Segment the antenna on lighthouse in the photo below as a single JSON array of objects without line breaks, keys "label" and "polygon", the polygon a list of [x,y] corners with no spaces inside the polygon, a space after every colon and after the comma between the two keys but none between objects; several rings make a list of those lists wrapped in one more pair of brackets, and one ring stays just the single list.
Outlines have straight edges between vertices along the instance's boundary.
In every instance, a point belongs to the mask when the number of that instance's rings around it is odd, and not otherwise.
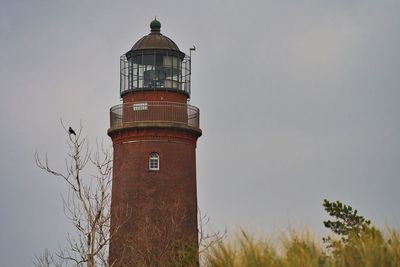
[{"label": "antenna on lighthouse", "polygon": [[189,54],[190,58],[191,56],[192,51],[196,51],[196,48],[193,44],[193,47],[188,50],[190,50]]}]

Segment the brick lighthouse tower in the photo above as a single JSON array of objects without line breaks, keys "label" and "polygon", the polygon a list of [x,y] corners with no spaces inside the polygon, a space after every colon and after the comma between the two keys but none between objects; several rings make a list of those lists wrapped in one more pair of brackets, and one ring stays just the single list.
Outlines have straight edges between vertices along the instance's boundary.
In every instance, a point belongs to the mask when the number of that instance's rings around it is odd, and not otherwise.
[{"label": "brick lighthouse tower", "polygon": [[196,160],[195,155],[196,143],[202,132],[199,127],[199,108],[189,105],[190,93],[191,58],[180,51],[174,41],[160,33],[161,23],[155,19],[150,24],[151,32],[136,42],[130,51],[120,57],[120,95],[123,103],[110,109],[110,126],[108,133],[113,142],[114,158],[113,181],[112,188],[110,262],[117,266],[167,266],[181,249],[191,251],[196,260],[198,245],[196,175]]}]

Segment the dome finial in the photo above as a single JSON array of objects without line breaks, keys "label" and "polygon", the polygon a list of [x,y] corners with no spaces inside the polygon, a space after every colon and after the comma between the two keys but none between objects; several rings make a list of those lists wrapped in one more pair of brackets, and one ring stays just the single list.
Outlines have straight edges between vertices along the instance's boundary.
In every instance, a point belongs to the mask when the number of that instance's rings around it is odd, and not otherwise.
[{"label": "dome finial", "polygon": [[156,18],[156,15],[155,18],[150,24],[151,32],[160,32],[161,24]]}]

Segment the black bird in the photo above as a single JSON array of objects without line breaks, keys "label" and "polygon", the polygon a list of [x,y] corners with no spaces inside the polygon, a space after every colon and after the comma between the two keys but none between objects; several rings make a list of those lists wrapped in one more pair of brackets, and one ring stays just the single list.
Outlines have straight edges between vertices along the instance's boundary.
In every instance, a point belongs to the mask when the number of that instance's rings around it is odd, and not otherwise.
[{"label": "black bird", "polygon": [[74,130],[70,127],[69,126],[69,131],[68,129],[70,136],[72,134],[76,136],[76,134]]}]

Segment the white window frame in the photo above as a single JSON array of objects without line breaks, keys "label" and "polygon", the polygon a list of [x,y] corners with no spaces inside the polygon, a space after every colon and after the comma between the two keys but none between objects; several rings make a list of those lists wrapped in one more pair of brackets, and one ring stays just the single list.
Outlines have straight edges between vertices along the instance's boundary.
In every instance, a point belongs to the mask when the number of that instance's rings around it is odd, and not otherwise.
[{"label": "white window frame", "polygon": [[149,156],[149,170],[154,171],[158,171],[160,169],[160,165],[159,154],[155,152],[151,152]]}]

